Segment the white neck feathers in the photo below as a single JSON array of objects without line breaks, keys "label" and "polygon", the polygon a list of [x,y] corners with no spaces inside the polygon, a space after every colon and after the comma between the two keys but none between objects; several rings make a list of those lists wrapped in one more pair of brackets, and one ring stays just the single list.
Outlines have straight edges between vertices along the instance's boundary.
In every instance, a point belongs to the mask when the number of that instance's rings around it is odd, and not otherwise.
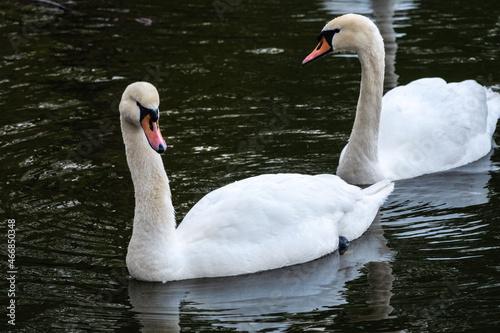
[{"label": "white neck feathers", "polygon": [[348,144],[338,167],[337,174],[342,178],[349,183],[362,184],[371,184],[384,178],[381,169],[378,158],[378,139],[383,90],[384,68],[384,48],[382,39],[376,27],[370,39],[358,49],[358,54],[362,70],[360,92],[353,129]]},{"label": "white neck feathers", "polygon": [[[175,261],[176,231],[175,213],[172,203],[168,177],[165,172],[161,156],[150,147],[141,128],[133,125],[123,119],[121,124],[127,159],[133,182],[135,193],[135,207],[133,231],[127,254],[127,265],[134,276],[140,276],[144,279],[155,279],[162,274],[161,271],[172,266],[169,260]],[[156,255],[160,253],[165,254],[172,254],[172,257]]]}]

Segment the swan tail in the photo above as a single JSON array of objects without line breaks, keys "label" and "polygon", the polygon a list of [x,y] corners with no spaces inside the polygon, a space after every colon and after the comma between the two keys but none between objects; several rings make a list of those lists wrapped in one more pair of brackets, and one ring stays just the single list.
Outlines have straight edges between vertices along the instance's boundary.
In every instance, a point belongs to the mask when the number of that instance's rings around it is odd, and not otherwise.
[{"label": "swan tail", "polygon": [[363,189],[363,191],[366,195],[370,196],[374,196],[379,198],[380,205],[382,204],[393,190],[394,188],[394,183],[387,179],[374,184],[367,188]]}]

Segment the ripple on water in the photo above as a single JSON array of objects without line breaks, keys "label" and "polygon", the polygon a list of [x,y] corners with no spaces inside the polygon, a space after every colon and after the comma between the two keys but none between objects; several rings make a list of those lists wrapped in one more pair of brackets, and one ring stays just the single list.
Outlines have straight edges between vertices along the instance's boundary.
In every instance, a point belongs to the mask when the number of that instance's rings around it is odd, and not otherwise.
[{"label": "ripple on water", "polygon": [[246,52],[256,54],[278,54],[284,52],[284,49],[272,47],[268,48],[262,48],[246,50]]}]

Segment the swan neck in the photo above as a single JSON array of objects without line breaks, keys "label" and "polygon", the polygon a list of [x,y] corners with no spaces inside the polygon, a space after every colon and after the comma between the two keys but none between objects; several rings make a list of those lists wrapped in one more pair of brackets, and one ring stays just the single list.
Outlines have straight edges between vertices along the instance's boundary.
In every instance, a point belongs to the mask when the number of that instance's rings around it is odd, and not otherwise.
[{"label": "swan neck", "polygon": [[382,40],[380,43],[376,43],[370,48],[358,52],[359,59],[361,63],[361,78],[360,91],[354,124],[345,153],[340,162],[337,174],[347,182],[355,184],[372,184],[384,178],[378,158],[378,142],[380,119],[382,104],[384,72],[384,57],[385,57]]},{"label": "swan neck", "polygon": [[350,141],[355,140],[367,148],[365,152],[374,160],[378,160],[377,147],[383,91],[384,67],[384,57],[383,53],[380,57],[370,56],[360,54],[360,59],[362,72],[361,76],[360,93],[356,112],[356,116]]},{"label": "swan neck", "polygon": [[175,215],[171,199],[171,195],[169,181],[165,171],[161,156],[152,149],[147,142],[143,130],[138,126],[134,126],[126,121],[122,121],[122,130],[126,151],[127,160],[134,186],[135,202],[135,208],[133,236],[145,233],[153,235],[162,235],[161,237],[172,237],[175,230]]}]

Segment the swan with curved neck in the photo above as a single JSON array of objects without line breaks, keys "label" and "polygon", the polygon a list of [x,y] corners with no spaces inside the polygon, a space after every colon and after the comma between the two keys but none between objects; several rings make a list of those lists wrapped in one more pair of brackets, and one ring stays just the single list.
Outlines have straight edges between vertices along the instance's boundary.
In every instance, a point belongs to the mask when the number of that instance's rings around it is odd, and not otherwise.
[{"label": "swan with curved neck", "polygon": [[304,65],[332,52],[353,52],[358,54],[362,69],[360,91],[353,128],[348,143],[342,152],[336,174],[350,184],[372,184],[383,179],[397,180],[450,169],[475,161],[488,153],[492,146],[492,136],[495,129],[497,120],[500,116],[500,95],[483,87],[471,80],[448,84],[440,78],[421,79],[404,86],[393,89],[383,97],[384,63],[384,46],[382,38],[375,24],[363,15],[347,14],[334,19],[325,26],[318,37],[319,43],[316,49],[303,60]]},{"label": "swan with curved neck", "polygon": [[383,181],[363,190],[348,184],[335,175],[268,174],[249,178],[225,186],[206,195],[191,209],[177,228],[168,179],[159,153],[163,153],[167,146],[159,130],[159,97],[155,86],[145,82],[137,82],[128,86],[124,92],[120,104],[121,126],[127,160],[135,190],[135,212],[132,236],[129,244],[126,262],[131,276],[139,280],[152,281],[164,281],[237,275],[258,272],[306,262],[333,252],[339,248],[344,252],[347,243],[359,237],[370,225],[382,204],[394,187],[390,181]]}]

